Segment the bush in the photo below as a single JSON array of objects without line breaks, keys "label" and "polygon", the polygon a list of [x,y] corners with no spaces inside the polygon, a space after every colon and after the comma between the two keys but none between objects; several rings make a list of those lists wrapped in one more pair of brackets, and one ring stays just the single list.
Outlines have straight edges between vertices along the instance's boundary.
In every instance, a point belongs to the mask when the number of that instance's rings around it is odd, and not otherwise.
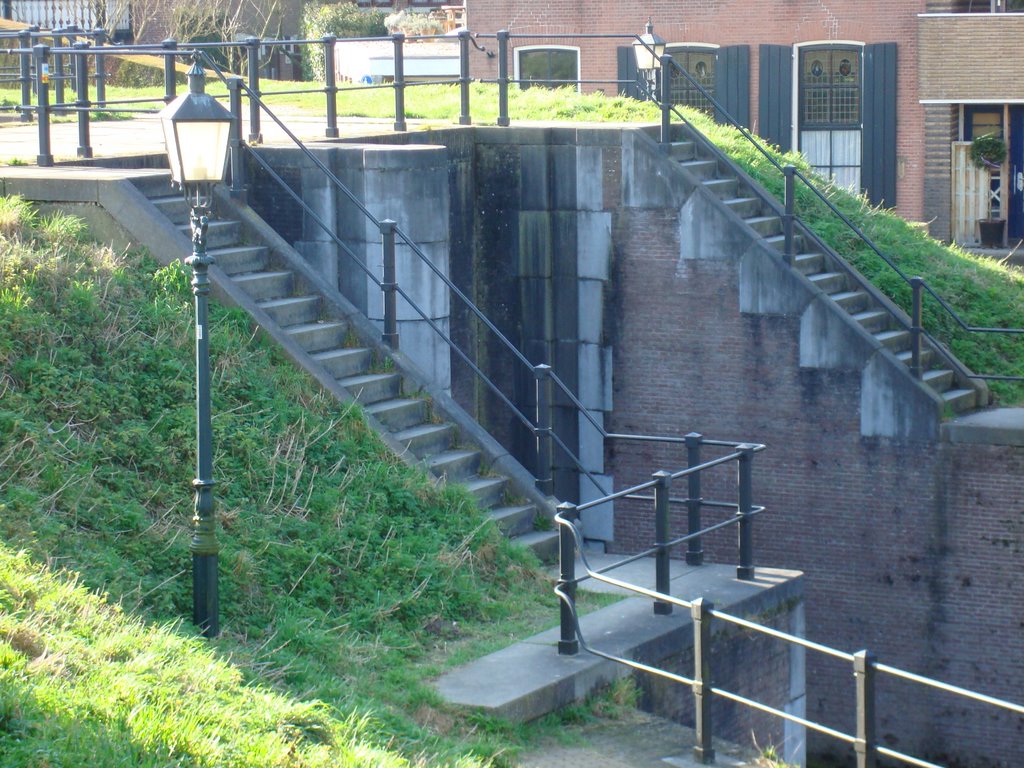
[{"label": "bush", "polygon": [[[384,14],[380,11],[362,11],[354,3],[342,2],[319,5],[310,3],[305,6],[302,23],[302,36],[307,39],[318,39],[330,34],[340,38],[383,37],[388,34],[384,21]],[[323,47],[314,45],[308,47],[303,62],[305,76],[321,82],[325,80]]]}]

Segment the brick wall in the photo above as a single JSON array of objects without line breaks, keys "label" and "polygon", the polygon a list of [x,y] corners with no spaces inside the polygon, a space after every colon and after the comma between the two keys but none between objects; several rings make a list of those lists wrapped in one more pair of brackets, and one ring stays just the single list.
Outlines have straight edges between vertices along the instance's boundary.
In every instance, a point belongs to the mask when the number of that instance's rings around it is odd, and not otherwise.
[{"label": "brick wall", "polygon": [[952,202],[951,176],[952,172],[951,144],[959,138],[959,108],[955,105],[926,105],[925,110],[925,139],[924,143],[925,163],[924,186],[924,218],[930,222],[929,229],[932,235],[941,240],[948,240],[952,238],[951,212]]},{"label": "brick wall", "polygon": [[[1020,557],[1024,524],[1024,448],[1009,446],[970,446],[861,436],[859,413],[860,372],[800,368],[798,316],[749,314],[739,311],[739,253],[722,253],[720,259],[681,259],[681,217],[674,208],[623,208],[616,213],[614,284],[620,309],[615,329],[613,430],[681,434],[694,430],[715,438],[764,442],[769,449],[755,457],[755,501],[770,510],[755,520],[755,555],[758,564],[800,569],[807,574],[807,636],[851,652],[869,647],[882,662],[1014,700],[1024,682],[1024,645],[1019,592],[1024,586]],[[887,745],[921,755],[962,757],[976,749],[991,765],[1016,766],[1024,761],[1020,718],[995,718],[957,701],[887,679],[880,682],[880,734]],[[808,654],[808,717],[851,733],[853,681],[851,666]],[[680,455],[648,446],[643,451],[611,453],[608,462],[620,488],[647,478],[653,470],[682,467]],[[649,546],[654,537],[649,508],[617,507],[615,547],[627,552]],[[735,531],[705,541],[709,559],[735,563]],[[735,501],[735,477],[722,473],[706,481],[704,497]],[[674,519],[676,534],[686,529],[683,514]]]},{"label": "brick wall", "polygon": [[[838,4],[807,0],[778,0],[755,3],[744,0],[721,0],[712,4],[701,0],[652,0],[639,4],[612,2],[582,3],[572,0],[473,0],[470,9],[473,30],[484,34],[507,28],[514,36],[534,34],[556,35],[590,33],[640,34],[649,15],[658,33],[670,43],[703,43],[751,46],[751,120],[756,130],[758,119],[758,44],[794,45],[803,42],[839,40],[866,43],[895,42],[898,46],[897,210],[914,221],[926,218],[923,202],[924,157],[921,146],[924,127],[923,111],[917,96],[917,14],[925,10],[925,0],[907,0],[895,4],[888,0],[866,0]],[[616,80],[616,46],[629,45],[631,40],[584,40],[562,37],[557,39],[513,39],[513,45],[568,45],[581,47],[581,77],[586,80]],[[496,61],[477,53],[471,65],[475,76],[496,77]],[[611,82],[593,86],[613,93],[617,87]]]}]

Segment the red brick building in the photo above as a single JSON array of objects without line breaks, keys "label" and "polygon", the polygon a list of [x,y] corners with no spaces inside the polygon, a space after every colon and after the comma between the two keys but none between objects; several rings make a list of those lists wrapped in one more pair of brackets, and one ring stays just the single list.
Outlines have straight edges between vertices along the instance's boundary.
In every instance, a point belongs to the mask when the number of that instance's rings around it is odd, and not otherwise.
[{"label": "red brick building", "polygon": [[[487,34],[505,28],[512,34],[510,68],[517,79],[578,83],[582,89],[623,90],[620,81],[634,77],[628,35],[641,33],[649,16],[671,53],[743,123],[785,149],[800,149],[817,169],[844,184],[863,189],[874,204],[893,206],[908,219],[928,222],[935,237],[969,243],[977,242],[976,220],[991,215],[1008,220],[1006,236],[1014,242],[1024,237],[1024,86],[1009,63],[1024,32],[1024,3],[1019,0],[868,0],[827,4],[814,0],[693,0],[581,3],[571,0],[469,0],[466,8],[470,30]],[[967,163],[967,143],[974,135],[996,131],[1010,142],[1008,160],[991,175]],[[677,101],[701,106],[701,95],[682,81],[673,87]],[[496,76],[496,61],[479,54],[473,62],[473,76]],[[579,38],[592,32],[623,35],[613,39]]]}]

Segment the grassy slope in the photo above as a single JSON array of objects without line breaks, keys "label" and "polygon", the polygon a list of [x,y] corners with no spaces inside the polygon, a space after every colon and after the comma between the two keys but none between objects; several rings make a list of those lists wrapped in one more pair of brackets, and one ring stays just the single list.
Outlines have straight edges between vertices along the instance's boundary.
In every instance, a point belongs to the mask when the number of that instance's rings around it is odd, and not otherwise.
[{"label": "grassy slope", "polygon": [[0,609],[0,765],[398,765],[421,754],[422,764],[474,764],[506,749],[518,733],[477,718],[460,719],[447,710],[422,680],[439,669],[438,648],[457,659],[554,620],[553,600],[524,555],[514,552],[459,489],[441,490],[388,454],[354,409],[342,411],[251,333],[249,321],[237,311],[212,309],[215,458],[221,538],[222,637],[207,645],[177,619],[191,614],[188,540],[194,443],[190,293],[184,266],[159,269],[143,256],[86,246],[78,222],[61,217],[33,223],[24,205],[0,200]]}]

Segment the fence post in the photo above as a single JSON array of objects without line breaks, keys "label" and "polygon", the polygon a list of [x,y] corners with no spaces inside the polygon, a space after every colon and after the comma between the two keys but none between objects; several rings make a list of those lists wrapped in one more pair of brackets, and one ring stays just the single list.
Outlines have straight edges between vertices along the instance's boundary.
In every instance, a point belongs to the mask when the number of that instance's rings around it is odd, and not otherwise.
[{"label": "fence post", "polygon": [[[697,471],[688,475],[687,522],[687,533],[691,536],[701,530],[702,506],[701,472]],[[693,432],[685,436],[687,455],[687,466],[691,469],[701,464],[702,434]],[[698,536],[687,541],[686,561],[687,565],[703,565],[703,557],[702,538]]]},{"label": "fence post", "polygon": [[739,564],[737,568],[737,578],[741,580],[750,580],[754,579],[752,524],[753,515],[752,490],[752,474],[753,446],[746,444],[742,444],[736,449],[741,452],[738,461],[738,505],[739,529],[738,536]]},{"label": "fence post", "polygon": [[498,54],[498,111],[497,126],[508,127],[510,123],[508,111],[509,80],[508,71],[509,31],[504,29],[497,32]]},{"label": "fence post", "polygon": [[337,119],[337,89],[335,58],[335,45],[337,40],[336,36],[328,35],[322,39],[324,47],[325,75],[326,113],[327,124],[325,134],[326,138],[337,138],[339,134]]},{"label": "fence post", "polygon": [[[557,512],[569,524],[559,524],[559,573],[558,586],[561,592],[567,596],[570,602],[574,604],[576,592],[575,571],[575,541],[571,527],[578,518],[576,506],[566,501],[557,506]],[[560,638],[558,644],[558,655],[576,655],[579,651],[579,643],[576,632],[571,605],[560,599]]]},{"label": "fence post", "polygon": [[388,219],[384,219],[378,223],[382,239],[383,273],[383,280],[381,284],[383,294],[384,314],[384,328],[382,339],[391,348],[397,350],[399,346],[399,336],[397,324],[397,285],[395,243],[395,230],[398,222]]},{"label": "fence post", "polygon": [[784,238],[784,259],[786,264],[792,266],[795,256],[794,228],[795,210],[795,166],[788,164],[783,168],[785,183],[784,201],[785,209],[783,218]]},{"label": "fence post", "polygon": [[404,66],[404,45],[405,35],[399,31],[392,35],[394,50],[394,82],[395,116],[394,131],[407,131],[407,126],[405,116],[405,89]]},{"label": "fence post", "polygon": [[666,152],[671,142],[671,81],[670,70],[672,66],[672,56],[668,54],[661,54],[660,59],[661,82],[660,87],[660,99],[661,117],[660,140],[662,149]]},{"label": "fence post", "polygon": [[176,64],[177,58],[172,52],[177,50],[178,45],[176,40],[168,38],[162,41],[161,48],[168,53],[164,53],[164,99],[165,103],[169,103],[175,99],[176,95]]},{"label": "fence post", "polygon": [[553,494],[552,462],[551,381],[549,376],[551,369],[548,364],[535,365],[533,370],[536,382],[536,427],[537,445],[536,488],[546,495]]},{"label": "fence post", "polygon": [[19,45],[22,52],[19,54],[20,66],[19,78],[21,87],[21,108],[20,112],[21,122],[28,122],[32,120],[31,102],[32,92],[32,40],[32,33],[29,28],[18,33]]},{"label": "fence post", "polygon": [[245,202],[246,196],[246,185],[243,148],[244,148],[242,117],[242,77],[235,76],[227,78],[227,84],[229,92],[229,108],[233,118],[230,136],[230,159],[231,179],[229,191],[232,197]]},{"label": "fence post", "polygon": [[64,79],[65,75],[64,60],[64,56],[57,50],[63,46],[64,42],[63,30],[54,30],[52,40],[53,47],[52,52],[53,57],[52,62],[52,78],[54,85],[54,104],[65,104],[65,86]]},{"label": "fence post", "polygon": [[[668,595],[671,589],[670,550],[666,543],[670,540],[669,527],[669,503],[672,474],[663,470],[652,474],[656,484],[654,488],[655,496],[655,545],[658,549],[655,560],[656,570],[655,591]],[[653,606],[654,615],[670,615],[674,606],[669,602],[655,599]]]},{"label": "fence post", "polygon": [[261,143],[262,139],[260,122],[261,116],[259,98],[261,94],[259,87],[259,55],[260,39],[251,35],[244,40],[247,51],[247,66],[249,97],[249,129],[248,142],[253,143]]},{"label": "fence post", "polygon": [[75,69],[77,98],[76,103],[78,118],[78,132],[79,142],[77,153],[79,157],[91,158],[93,153],[90,141],[90,115],[88,58],[91,45],[87,42],[75,42],[74,49],[79,53],[75,53]]},{"label": "fence post", "polygon": [[[101,107],[104,107],[106,103],[105,94],[106,64],[105,66],[106,56],[97,50],[96,55],[96,68],[95,72],[96,86],[96,104]],[[97,49],[101,49],[107,43],[107,38],[106,31],[102,28],[96,28],[94,31],[94,43]]]},{"label": "fence post", "polygon": [[692,686],[695,706],[695,734],[694,759],[701,764],[710,764],[714,762],[715,756],[712,740],[712,729],[711,706],[712,702],[710,662],[711,636],[711,623],[714,606],[711,602],[700,596],[691,604],[691,613],[694,629],[694,681]]},{"label": "fence post", "polygon": [[911,363],[910,370],[913,376],[919,380],[922,376],[921,353],[921,342],[923,333],[922,320],[922,292],[925,281],[919,275],[910,279],[912,291]]},{"label": "fence post", "polygon": [[857,768],[875,768],[877,761],[876,733],[875,678],[876,657],[871,651],[863,650],[854,654],[854,673],[856,681],[856,711],[857,731],[854,746],[856,754]]},{"label": "fence post", "polygon": [[470,98],[469,47],[470,33],[468,29],[462,28],[458,33],[460,48],[460,91],[461,111],[459,121],[460,125],[471,125],[470,106]]},{"label": "fence post", "polygon": [[53,165],[53,155],[51,154],[50,137],[49,77],[49,66],[48,61],[49,47],[41,44],[33,47],[33,53],[36,76],[36,87],[38,123],[39,151],[37,158],[37,164],[41,167],[49,167]]}]

